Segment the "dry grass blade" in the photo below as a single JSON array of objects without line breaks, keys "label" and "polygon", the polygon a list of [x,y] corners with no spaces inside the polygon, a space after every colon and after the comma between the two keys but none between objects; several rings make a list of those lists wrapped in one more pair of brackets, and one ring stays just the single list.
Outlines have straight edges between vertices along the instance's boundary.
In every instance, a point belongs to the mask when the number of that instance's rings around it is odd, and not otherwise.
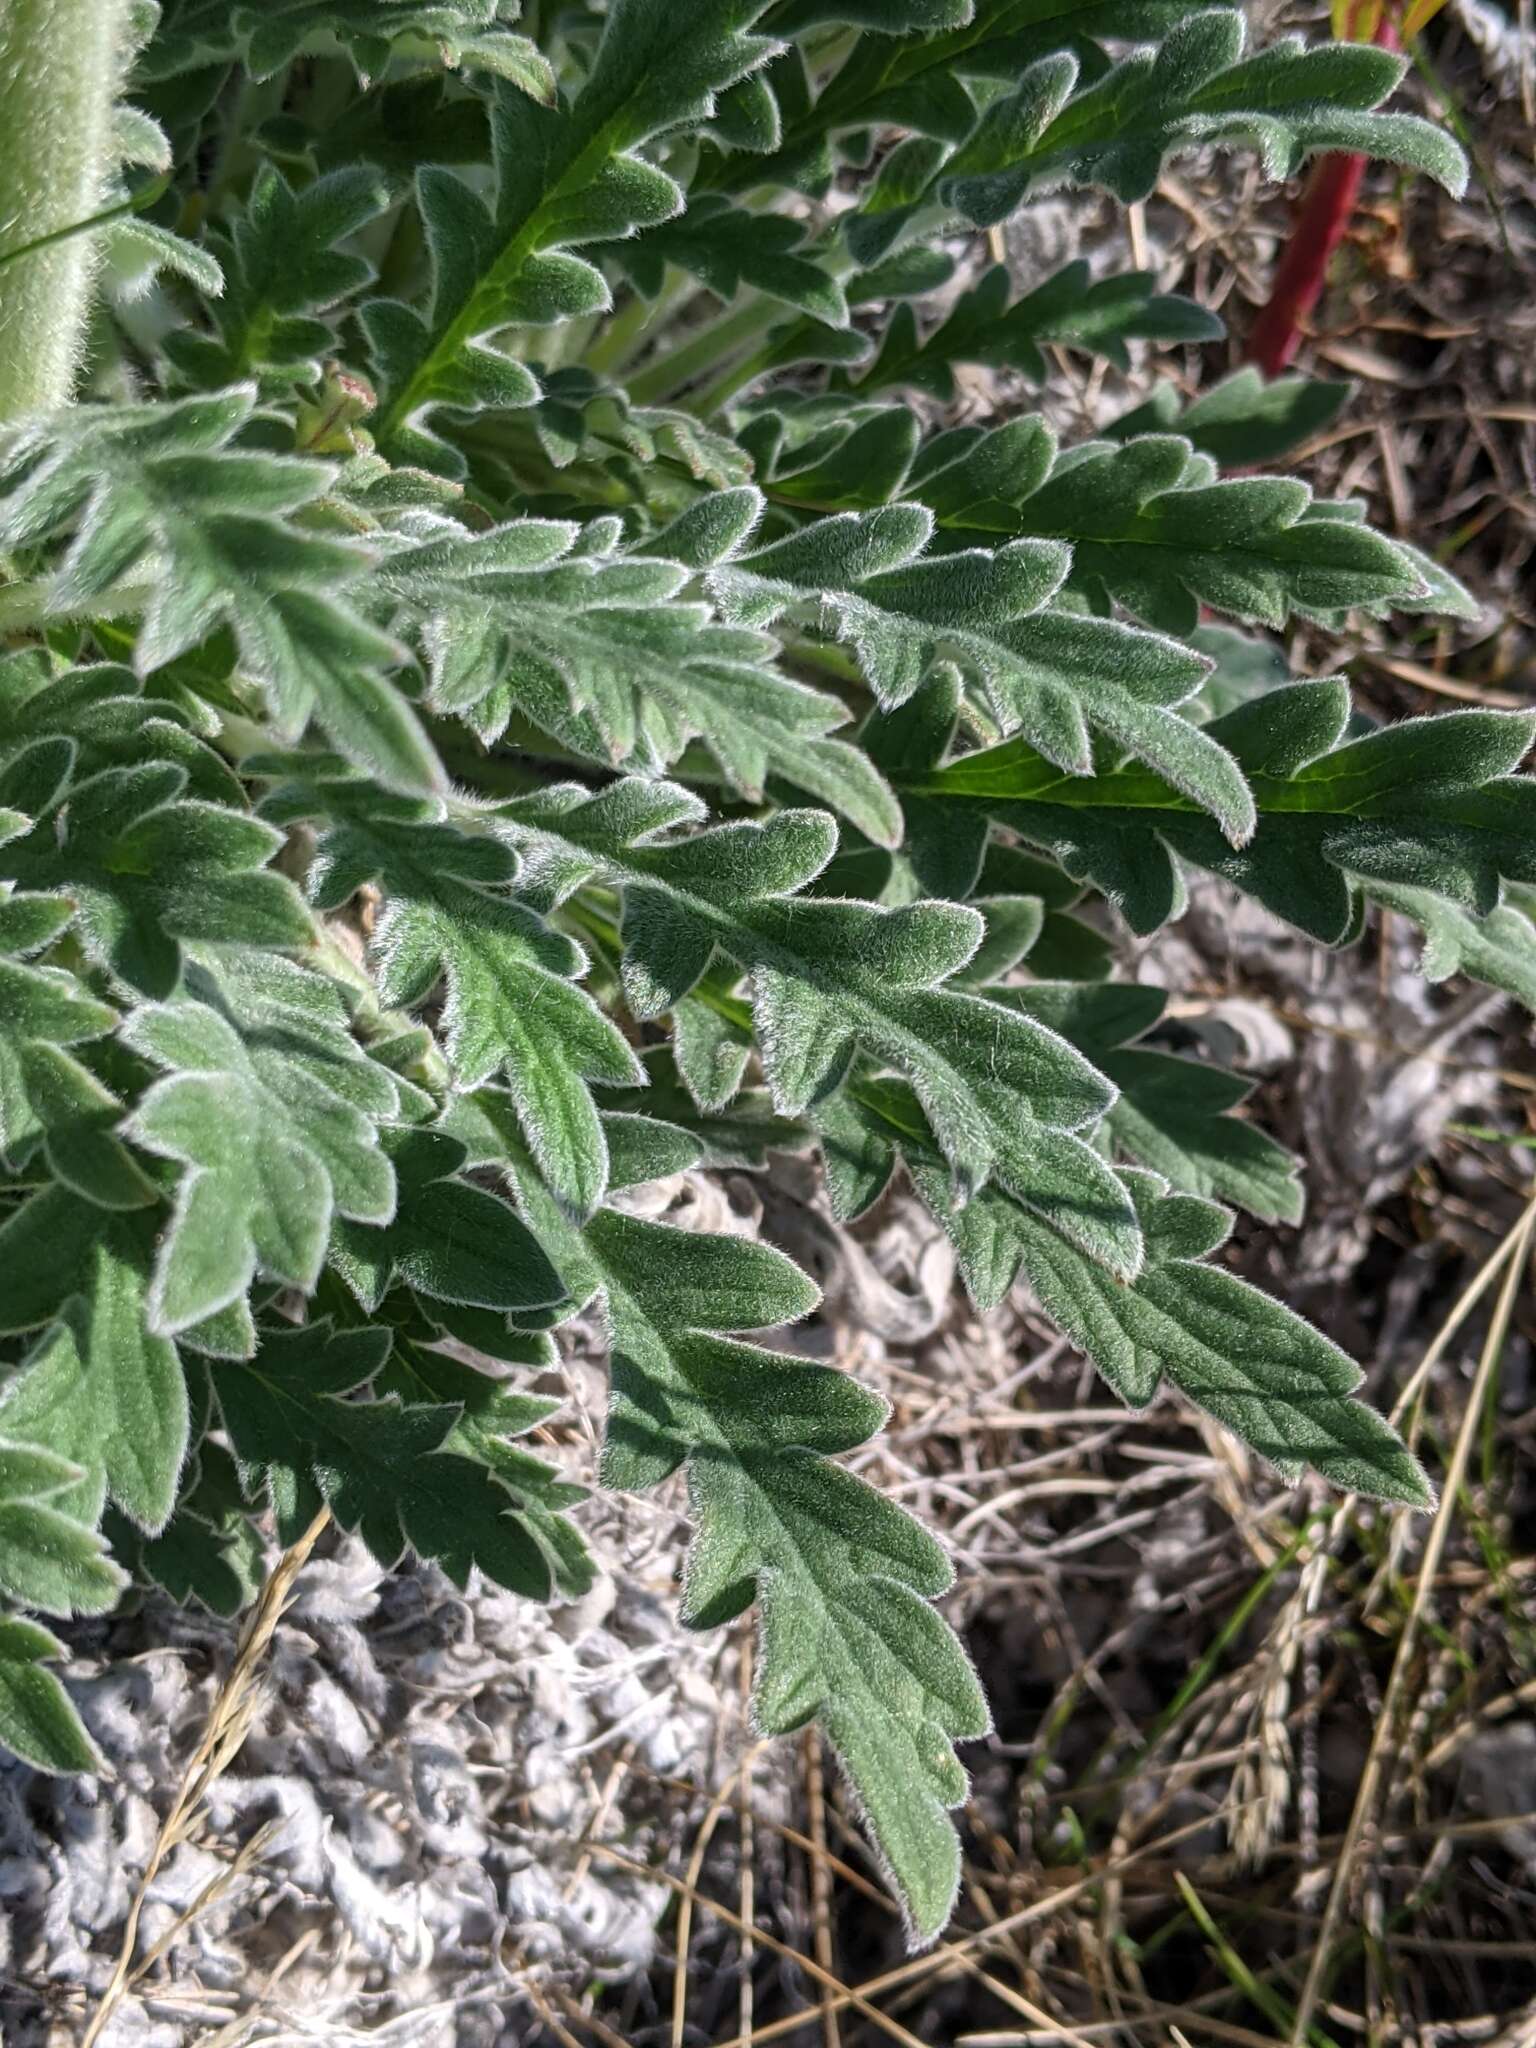
[{"label": "dry grass blade", "polygon": [[696,1835],[679,1898],[673,1989],[672,2048],[682,2048],[686,2025],[687,1970],[693,1907],[708,1847],[720,1820],[731,1805],[733,1792],[739,1781],[745,1781],[755,1760],[769,1745],[759,1740],[726,1779],[714,1796]]},{"label": "dry grass blade", "polygon": [[[806,1729],[803,1740],[807,1803],[814,1850],[810,1857],[813,1936],[817,1962],[830,1978],[833,1973],[834,1953],[831,1927],[829,1874],[827,1864],[825,1786],[819,1735],[814,1728]],[[837,2015],[824,1994],[822,2002],[822,2031],[824,2048],[840,2048],[840,2033]]]},{"label": "dry grass blade", "polygon": [[[811,1959],[762,1929],[748,1930],[738,1914],[697,1892],[691,1894],[702,1908],[742,1936],[750,1931],[756,1940],[797,1965],[838,1997],[838,2003],[849,2003],[879,2029],[905,2048],[927,2048],[915,2035],[869,2002],[860,1992],[829,1976]],[[684,1897],[691,1891],[686,1882],[664,1871],[643,1865],[604,1844],[593,1844],[594,1852],[614,1865],[653,1882],[660,1881]],[[805,2015],[796,2015],[790,2024],[795,2027],[805,2025]],[[762,2031],[752,2037],[755,2041],[764,2037]]]},{"label": "dry grass blade", "polygon": [[[999,1944],[1022,1928],[1050,1919],[1112,1878],[1205,1830],[1209,1824],[1203,1815],[1130,1853],[976,1931],[938,1945],[932,1950],[852,1987],[842,1986],[833,1991],[828,2003],[835,2012],[850,2006],[865,2010],[865,2001],[875,1996],[957,1968],[981,1975],[971,1951]],[[985,1987],[1003,2002],[1023,2007],[1023,2016],[1046,2024],[1052,2043],[1083,2043],[1095,2029],[1070,2030],[985,1974]],[[750,2038],[751,2048],[785,2037],[806,2026],[809,2016],[801,2012],[756,2028]],[[759,1934],[777,1951],[792,1953],[785,1946]]]},{"label": "dry grass blade", "polygon": [[213,1702],[201,1738],[187,1766],[170,1809],[162,1823],[130,1904],[115,1968],[82,2037],[81,2048],[93,2048],[130,1986],[148,1969],[163,1945],[158,1943],[141,1959],[135,1960],[139,1924],[150,1888],[171,1853],[188,1838],[208,1789],[234,1759],[244,1741],[259,1699],[258,1678],[266,1650],[289,1602],[293,1586],[330,1519],[329,1509],[323,1508],[296,1543],[282,1553],[266,1577],[260,1595],[243,1630],[231,1669]]},{"label": "dry grass blade", "polygon": [[[976,1961],[962,1941],[939,1943],[928,1955],[915,1959],[915,1967],[856,1988],[862,1993],[889,1984],[893,1989],[917,1982],[932,1968],[953,1966],[973,1978],[990,1996],[1028,2020],[1049,2024],[1053,2040],[1077,2043],[1083,2035],[1063,2032],[1050,2016]],[[898,1910],[887,1891],[837,1855],[821,1840],[770,1816],[756,1816],[745,1803],[741,1809],[744,1851],[749,1827],[761,1826],[785,1843],[803,1852],[813,1869],[819,1868],[885,1915],[896,1919]],[[741,2029],[738,2048],[779,2036],[809,2024],[810,2016],[802,2014],[754,2030],[749,2021]],[[849,2004],[853,1994],[845,1989],[840,1995],[826,1985],[819,2013],[824,2026]],[[743,1980],[747,1981],[754,1931],[742,1937]],[[1063,1907],[1080,1894],[1084,1886],[1073,1886],[1056,1895]],[[1005,1923],[995,1923],[991,1931],[1003,1939],[1018,1920],[1017,1916]],[[986,1931],[970,1938],[973,1943],[984,1940]],[[1028,1908],[1023,1918],[1040,1917]],[[684,1781],[673,1781],[683,1790]]]},{"label": "dry grass blade", "polygon": [[1377,1804],[1421,1626],[1424,1622],[1474,1445],[1483,1404],[1504,1344],[1536,1223],[1536,1200],[1531,1200],[1511,1233],[1507,1269],[1445,1476],[1442,1495],[1428,1539],[1364,1769],[1289,2036],[1291,2048],[1301,2048],[1322,1995],[1336,1933],[1349,1891],[1356,1857]]}]

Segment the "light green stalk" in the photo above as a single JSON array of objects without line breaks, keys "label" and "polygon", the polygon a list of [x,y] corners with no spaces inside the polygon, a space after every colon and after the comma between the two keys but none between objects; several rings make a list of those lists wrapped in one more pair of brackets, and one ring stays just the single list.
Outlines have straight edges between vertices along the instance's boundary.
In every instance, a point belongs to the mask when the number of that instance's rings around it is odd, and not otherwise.
[{"label": "light green stalk", "polygon": [[[104,210],[115,167],[112,122],[126,56],[131,0],[0,0],[0,425],[69,403],[87,326],[99,236],[68,231]],[[27,250],[4,263],[5,252]]]}]

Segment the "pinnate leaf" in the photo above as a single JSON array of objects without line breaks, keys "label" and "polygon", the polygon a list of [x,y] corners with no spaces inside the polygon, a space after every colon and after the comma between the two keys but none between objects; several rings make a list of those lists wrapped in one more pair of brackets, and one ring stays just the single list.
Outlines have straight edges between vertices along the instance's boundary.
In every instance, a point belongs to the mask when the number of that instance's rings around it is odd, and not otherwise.
[{"label": "pinnate leaf", "polygon": [[122,1105],[70,1049],[101,1037],[118,1022],[114,1010],[89,995],[69,970],[27,959],[57,939],[74,917],[74,901],[61,894],[15,893],[0,899],[0,1155],[14,1168],[23,1167],[40,1146],[53,1174],[105,1206],[135,1207],[149,1198],[149,1187],[114,1134]]},{"label": "pinnate leaf", "polygon": [[1141,1254],[1132,1211],[1094,1152],[1076,1133],[1103,1113],[1113,1092],[1089,1062],[1033,1019],[945,984],[967,963],[982,935],[981,919],[963,906],[925,901],[892,908],[799,895],[835,850],[835,833],[824,813],[781,811],[765,825],[727,825],[690,837],[661,838],[660,830],[691,813],[680,791],[669,812],[665,787],[619,784],[594,799],[575,787],[520,801],[503,810],[513,834],[530,836],[530,865],[548,869],[565,889],[600,871],[624,888],[625,992],[639,1017],[667,1011],[696,984],[717,948],[752,974],[754,1017],[767,1075],[779,1110],[792,1115],[835,1085],[859,1045],[908,1073],[939,1134],[961,1196],[995,1172],[1047,1204],[1087,1248],[1118,1270],[1135,1271]]},{"label": "pinnate leaf", "polygon": [[278,784],[266,801],[267,814],[288,819],[318,815],[333,822],[320,841],[310,875],[310,891],[321,910],[336,911],[364,884],[376,884],[384,894],[372,941],[383,1002],[413,1008],[445,984],[444,1045],[458,1086],[471,1089],[499,1071],[508,1083],[541,1168],[573,1212],[590,1213],[606,1186],[606,1142],[588,1084],[633,1085],[641,1076],[634,1054],[619,1031],[574,980],[587,965],[575,942],[555,931],[513,893],[518,857],[505,839],[485,831],[472,835],[441,816],[441,806],[408,799],[384,799],[335,763],[324,781],[324,764],[305,763],[305,778]]},{"label": "pinnate leaf", "polygon": [[71,783],[72,743],[60,738],[36,741],[0,771],[0,802],[7,787],[23,799],[38,821],[6,850],[6,873],[20,888],[74,904],[73,928],[88,958],[134,989],[153,996],[169,996],[180,983],[185,943],[298,949],[312,942],[313,927],[294,885],[268,867],[281,842],[271,827],[240,811],[183,796],[187,771],[173,761],[106,769]]},{"label": "pinnate leaf", "polygon": [[0,1439],[0,1593],[49,1615],[102,1612],[115,1604],[126,1582],[93,1528],[56,1503],[80,1478],[79,1470],[66,1460],[34,1444]]},{"label": "pinnate leaf", "polygon": [[398,1108],[398,1091],[386,1069],[364,1057],[347,1032],[345,1012],[333,985],[277,959],[255,973],[192,972],[182,1001],[139,1007],[123,1029],[125,1041],[161,1072],[133,1113],[128,1129],[139,1146],[182,1167],[174,1213],[157,1261],[149,1308],[151,1326],[167,1335],[183,1331],[244,1298],[255,1275],[310,1291],[319,1277],[334,1216],[382,1226],[395,1215],[395,1179],[377,1124]]},{"label": "pinnate leaf", "polygon": [[1235,1432],[1292,1481],[1308,1467],[1354,1491],[1424,1507],[1432,1497],[1422,1471],[1390,1426],[1353,1396],[1363,1378],[1358,1367],[1312,1325],[1209,1260],[1231,1227],[1226,1211],[1194,1195],[1169,1192],[1160,1176],[1129,1167],[1120,1174],[1143,1225],[1147,1263],[1128,1284],[1086,1259],[1059,1231],[994,1185],[957,1211],[945,1196],[945,1175],[914,1098],[900,1084],[865,1080],[850,1088],[823,1116],[842,1161],[831,1182],[841,1208],[853,1209],[875,1198],[900,1155],[921,1194],[955,1242],[963,1274],[979,1307],[1000,1302],[1021,1271],[1048,1314],[1084,1350],[1119,1397],[1136,1408],[1148,1404],[1164,1378]]},{"label": "pinnate leaf", "polygon": [[555,1568],[536,1527],[520,1514],[518,1499],[485,1465],[449,1447],[463,1411],[458,1403],[402,1402],[397,1395],[350,1399],[377,1378],[391,1350],[390,1332],[374,1326],[340,1330],[323,1321],[298,1330],[266,1329],[254,1358],[221,1367],[214,1379],[215,1393],[247,1491],[269,1497],[284,1541],[293,1542],[325,1504],[344,1528],[355,1530],[383,1565],[395,1565],[407,1546],[436,1562],[462,1587],[473,1566],[527,1598],[550,1598]]},{"label": "pinnate leaf", "polygon": [[837,1749],[878,1852],[891,1874],[915,1936],[929,1939],[947,1917],[958,1880],[958,1847],[945,1813],[965,1795],[966,1780],[951,1743],[986,1732],[988,1713],[964,1651],[927,1602],[948,1588],[952,1572],[941,1547],[901,1510],[831,1461],[880,1426],[884,1405],[840,1372],[746,1344],[721,1332],[759,1330],[803,1316],[816,1304],[816,1290],[783,1255],[744,1239],[696,1235],[604,1209],[577,1234],[526,1170],[517,1175],[521,1200],[577,1297],[601,1291],[610,1325],[613,1390],[602,1475],[611,1486],[644,1487],[686,1464],[695,1531],[686,1566],[683,1617],[694,1626],[718,1626],[756,1599],[760,1614],[754,1714],[765,1733],[783,1733],[817,1719]]},{"label": "pinnate leaf", "polygon": [[254,391],[237,385],[216,395],[141,406],[87,407],[0,435],[0,545],[15,546],[72,530],[73,542],[52,584],[51,605],[62,614],[127,609],[142,614],[134,654],[141,674],[157,670],[226,624],[234,631],[243,670],[266,695],[279,733],[295,738],[314,716],[342,750],[393,786],[430,787],[441,775],[416,715],[386,675],[403,651],[347,601],[346,586],[362,576],[370,557],[356,541],[301,527],[297,518],[329,487],[335,471],[324,462],[231,445],[252,414]]},{"label": "pinnate leaf", "polygon": [[562,1287],[552,1265],[511,1208],[495,1196],[459,1177],[466,1149],[459,1141],[439,1131],[396,1127],[385,1133],[385,1151],[401,1189],[395,1220],[374,1228],[342,1218],[335,1227],[329,1255],[331,1264],[366,1312],[373,1313],[397,1279],[420,1294],[445,1303],[514,1312],[548,1310],[563,1301]]},{"label": "pinnate leaf", "polygon": [[527,371],[493,344],[510,324],[547,325],[605,310],[611,299],[602,272],[571,249],[657,225],[681,211],[684,194],[672,178],[636,152],[661,129],[677,130],[708,119],[718,94],[764,62],[775,46],[747,31],[767,0],[704,0],[682,13],[664,0],[619,0],[609,11],[593,65],[573,102],[541,107],[508,86],[493,90],[490,105],[495,187],[488,203],[450,174],[428,170],[418,182],[423,218],[434,261],[432,295],[424,311],[384,299],[372,302],[364,319],[387,396],[379,427],[387,453],[455,473],[462,461],[430,422],[437,406],[463,411],[530,404],[539,388]]},{"label": "pinnate leaf", "polygon": [[[735,791],[756,801],[774,776],[831,804],[880,843],[893,844],[900,834],[900,812],[885,782],[855,745],[829,735],[849,719],[847,705],[782,673],[777,642],[764,633],[720,623],[686,586],[702,555],[733,552],[755,520],[760,502],[754,492],[740,488],[713,505],[707,538],[697,518],[658,537],[655,552],[611,552],[572,524],[523,519],[470,541],[459,528],[390,559],[388,585],[421,611],[434,708],[462,715],[486,743],[498,739],[517,714],[595,764],[650,772],[672,766],[692,739],[701,738]],[[680,544],[681,561],[661,551]]]}]

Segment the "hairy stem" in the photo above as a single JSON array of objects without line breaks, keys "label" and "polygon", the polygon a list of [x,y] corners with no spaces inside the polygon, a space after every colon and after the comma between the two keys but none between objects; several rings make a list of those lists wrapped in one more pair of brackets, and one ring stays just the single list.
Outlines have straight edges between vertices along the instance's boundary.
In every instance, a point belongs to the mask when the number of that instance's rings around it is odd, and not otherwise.
[{"label": "hairy stem", "polygon": [[0,251],[26,249],[4,268],[0,289],[0,425],[69,403],[86,329],[97,246],[95,234],[68,232],[104,209],[114,166],[112,113],[124,63],[129,0],[7,0],[0,21]]}]

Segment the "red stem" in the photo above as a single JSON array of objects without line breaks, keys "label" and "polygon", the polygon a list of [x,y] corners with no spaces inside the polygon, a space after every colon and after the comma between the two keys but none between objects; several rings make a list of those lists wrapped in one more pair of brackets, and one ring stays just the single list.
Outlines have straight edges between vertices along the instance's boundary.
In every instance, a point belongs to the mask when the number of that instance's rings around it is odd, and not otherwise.
[{"label": "red stem", "polygon": [[[1321,157],[1314,165],[1268,300],[1250,329],[1245,354],[1267,376],[1277,376],[1293,358],[1302,337],[1303,325],[1325,288],[1330,260],[1350,225],[1365,167],[1365,156],[1350,152],[1332,152]],[[1385,8],[1374,39],[1385,48],[1396,48],[1397,36]]]}]

